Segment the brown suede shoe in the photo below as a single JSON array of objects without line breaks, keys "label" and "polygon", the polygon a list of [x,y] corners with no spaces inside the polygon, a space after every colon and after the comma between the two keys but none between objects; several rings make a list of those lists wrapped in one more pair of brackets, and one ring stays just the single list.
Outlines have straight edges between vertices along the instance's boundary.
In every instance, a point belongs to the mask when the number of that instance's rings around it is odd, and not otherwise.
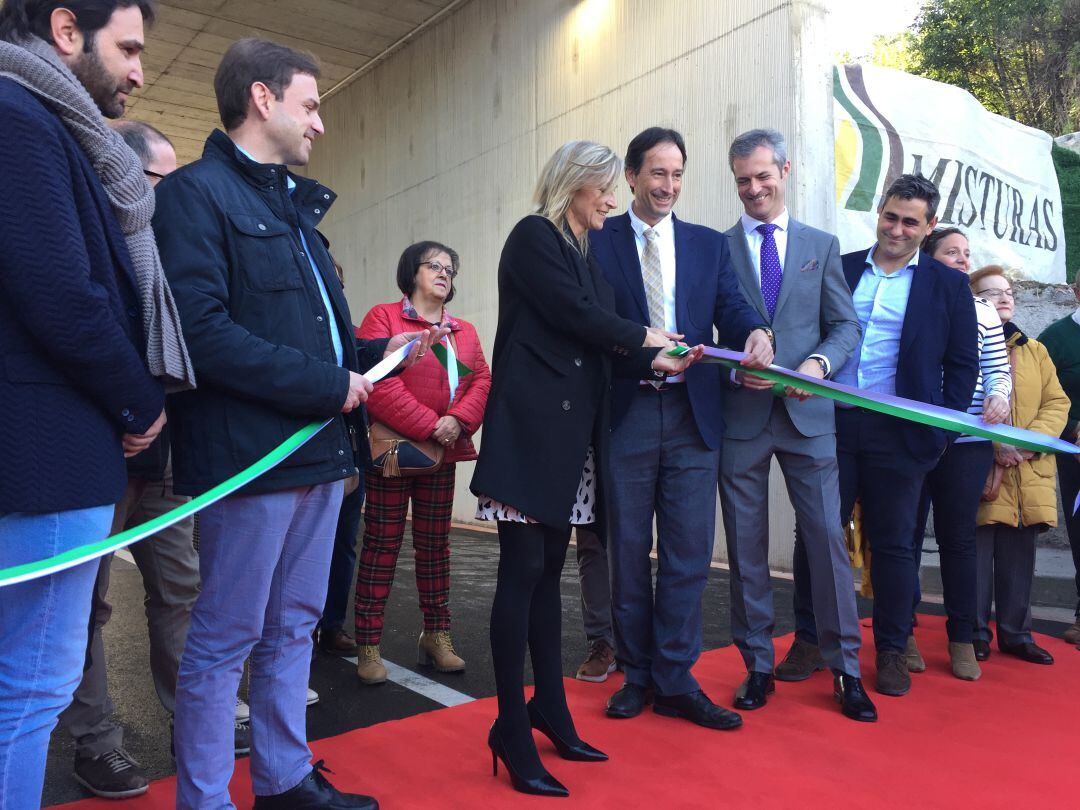
[{"label": "brown suede shoe", "polygon": [[1080,643],[1080,617],[1078,617],[1074,624],[1067,629],[1063,634],[1063,638],[1067,643],[1076,645]]},{"label": "brown suede shoe", "polygon": [[926,668],[925,662],[917,646],[914,635],[910,635],[907,640],[907,644],[905,654],[905,660],[907,668],[909,672],[923,672]]},{"label": "brown suede shoe", "polygon": [[435,632],[422,632],[418,642],[418,663],[422,665],[426,664],[434,667],[437,672],[448,673],[464,672],[465,666],[464,660],[455,653],[449,631],[439,631]]},{"label": "brown suede shoe", "polygon": [[788,682],[804,681],[816,672],[824,670],[826,665],[817,646],[796,638],[784,659],[775,669],[774,675],[777,680]]},{"label": "brown suede shoe", "polygon": [[957,643],[949,642],[948,648],[953,675],[962,680],[973,681],[978,680],[982,673],[976,658],[974,648],[972,644]]},{"label": "brown suede shoe", "polygon": [[910,690],[911,680],[904,653],[890,650],[878,652],[876,658],[876,689],[879,693],[890,696],[903,696]]},{"label": "brown suede shoe", "polygon": [[588,656],[578,669],[575,676],[578,680],[595,683],[601,683],[607,680],[609,674],[615,670],[616,662],[613,648],[603,639],[598,639],[591,644]]},{"label": "brown suede shoe", "polygon": [[356,655],[358,651],[358,646],[353,638],[346,633],[343,629],[339,628],[328,628],[320,631],[318,647],[324,652],[332,654],[348,656]]},{"label": "brown suede shoe", "polygon": [[371,686],[383,683],[387,680],[388,674],[387,670],[381,659],[379,645],[361,645],[358,650],[358,658],[357,675],[360,681],[365,685]]}]

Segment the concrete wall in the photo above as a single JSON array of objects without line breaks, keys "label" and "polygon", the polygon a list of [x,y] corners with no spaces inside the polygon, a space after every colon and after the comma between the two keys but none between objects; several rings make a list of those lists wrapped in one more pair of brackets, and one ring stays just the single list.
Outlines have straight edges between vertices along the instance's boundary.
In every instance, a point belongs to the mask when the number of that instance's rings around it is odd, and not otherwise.
[{"label": "concrete wall", "polygon": [[[795,171],[788,185],[790,210],[801,219],[828,229],[833,222],[830,52],[824,41],[825,8],[815,3],[779,0],[472,0],[324,103],[326,134],[317,145],[309,171],[340,194],[324,228],[346,273],[347,293],[358,321],[372,304],[399,297],[392,278],[399,253],[409,243],[427,237],[447,242],[462,254],[462,270],[451,312],[475,323],[488,350],[493,342],[497,310],[495,275],[502,243],[514,223],[529,210],[532,189],[542,164],[558,145],[575,137],[599,140],[622,152],[631,136],[650,124],[673,126],[686,136],[690,162],[677,212],[682,218],[726,230],[741,211],[726,163],[726,149],[734,134],[755,126],[774,126],[789,135]],[[771,501],[774,566],[789,566],[793,520],[780,479],[775,474]],[[459,465],[455,518],[471,521],[476,502],[468,492],[472,464]],[[619,200],[626,205],[630,195],[623,185]],[[718,559],[723,557],[722,534],[718,531]]]}]

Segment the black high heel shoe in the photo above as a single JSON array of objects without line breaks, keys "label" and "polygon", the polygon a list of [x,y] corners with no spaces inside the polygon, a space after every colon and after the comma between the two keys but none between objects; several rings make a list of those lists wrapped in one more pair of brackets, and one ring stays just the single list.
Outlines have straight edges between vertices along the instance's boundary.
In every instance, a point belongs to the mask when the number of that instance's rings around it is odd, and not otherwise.
[{"label": "black high heel shoe", "polygon": [[527,705],[531,726],[545,735],[552,742],[560,756],[567,760],[589,762],[608,761],[608,755],[584,742],[579,740],[575,743],[567,743],[554,730],[532,700],[530,700]]},{"label": "black high heel shoe", "polygon": [[488,737],[488,745],[492,754],[493,776],[497,776],[498,761],[501,760],[509,775],[513,788],[519,792],[535,795],[557,797],[569,797],[569,790],[545,770],[540,777],[528,778],[520,776],[508,760],[506,755],[504,746],[498,731],[497,721],[492,724]]}]

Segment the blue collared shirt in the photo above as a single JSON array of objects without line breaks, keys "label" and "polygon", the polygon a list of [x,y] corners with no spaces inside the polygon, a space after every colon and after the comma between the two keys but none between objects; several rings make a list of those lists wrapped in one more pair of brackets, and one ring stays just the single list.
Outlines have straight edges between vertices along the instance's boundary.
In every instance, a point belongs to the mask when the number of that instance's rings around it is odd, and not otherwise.
[{"label": "blue collared shirt", "polygon": [[[334,349],[336,361],[340,367],[343,363],[343,346],[334,315],[329,295],[321,273],[316,265],[310,249],[302,230],[298,228],[298,233],[304,253],[307,258],[321,297],[326,314],[326,322],[332,344]],[[287,175],[287,187],[290,195],[296,187],[295,181]],[[251,154],[234,142],[237,149],[251,160],[258,162]]]},{"label": "blue collared shirt", "polygon": [[859,346],[835,377],[838,382],[864,390],[892,395],[896,393],[895,381],[901,335],[915,270],[919,260],[918,250],[906,266],[890,274],[885,273],[874,261],[874,247],[867,254],[867,266],[853,294],[853,302],[862,330],[862,336]]}]

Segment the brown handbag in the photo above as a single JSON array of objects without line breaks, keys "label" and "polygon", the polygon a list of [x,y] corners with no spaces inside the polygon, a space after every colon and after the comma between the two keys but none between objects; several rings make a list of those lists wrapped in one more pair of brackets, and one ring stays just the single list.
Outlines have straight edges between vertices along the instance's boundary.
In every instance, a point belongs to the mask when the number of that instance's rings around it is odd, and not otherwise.
[{"label": "brown handbag", "polygon": [[993,463],[986,480],[981,497],[981,502],[992,502],[996,500],[999,494],[1005,467],[996,463]]},{"label": "brown handbag", "polygon": [[406,438],[377,421],[369,426],[368,434],[369,446],[374,467],[386,478],[409,477],[433,473],[439,469],[443,461],[445,447],[433,440],[416,441]]}]

